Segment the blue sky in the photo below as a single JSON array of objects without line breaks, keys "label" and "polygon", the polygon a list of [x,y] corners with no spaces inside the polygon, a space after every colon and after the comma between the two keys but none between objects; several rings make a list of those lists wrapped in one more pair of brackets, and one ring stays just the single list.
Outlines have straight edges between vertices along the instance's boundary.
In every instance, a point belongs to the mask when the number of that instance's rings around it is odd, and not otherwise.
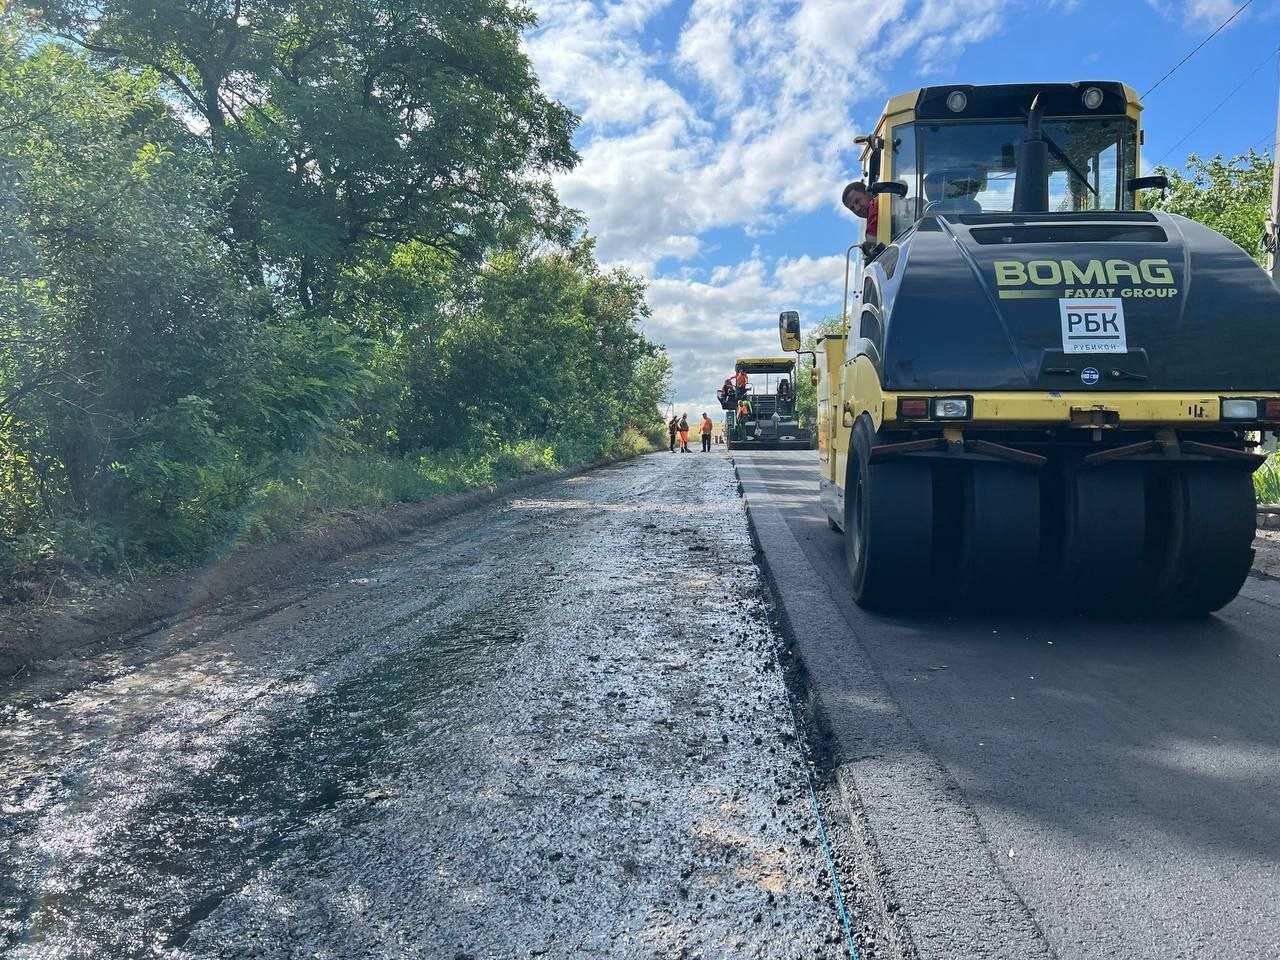
[{"label": "blue sky", "polygon": [[[927,84],[1115,79],[1145,91],[1244,0],[817,0],[737,2],[722,0],[531,0],[541,22],[526,42],[545,89],[584,117],[577,140],[583,163],[558,182],[564,199],[587,214],[603,263],[624,265],[649,279],[649,337],[668,346],[675,364],[675,402],[680,409],[710,410],[714,388],[731,370],[734,355],[777,352],[776,317],[780,309],[798,308],[806,324],[840,311],[843,249],[858,237],[858,222],[838,205],[840,188],[856,173],[852,138],[872,126],[887,96]],[[1146,99],[1144,163],[1181,164],[1190,152],[1231,154],[1271,146],[1276,111],[1280,0],[1258,0]],[[1253,77],[1198,129],[1190,131],[1256,67]]]}]

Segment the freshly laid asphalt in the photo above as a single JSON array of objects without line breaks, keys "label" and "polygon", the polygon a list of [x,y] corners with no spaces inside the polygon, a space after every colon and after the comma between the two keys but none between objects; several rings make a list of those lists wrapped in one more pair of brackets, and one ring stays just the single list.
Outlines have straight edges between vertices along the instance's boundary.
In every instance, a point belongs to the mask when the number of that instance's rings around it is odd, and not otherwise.
[{"label": "freshly laid asphalt", "polygon": [[1045,615],[881,616],[861,611],[848,596],[842,536],[830,530],[817,502],[817,455],[805,452],[758,452],[734,457],[767,571],[828,725],[842,789],[857,817],[866,862],[878,877],[885,921],[903,954],[931,958],[1274,958],[1280,956],[1280,582],[1250,578],[1238,600],[1211,618],[1195,622],[1135,623]]}]

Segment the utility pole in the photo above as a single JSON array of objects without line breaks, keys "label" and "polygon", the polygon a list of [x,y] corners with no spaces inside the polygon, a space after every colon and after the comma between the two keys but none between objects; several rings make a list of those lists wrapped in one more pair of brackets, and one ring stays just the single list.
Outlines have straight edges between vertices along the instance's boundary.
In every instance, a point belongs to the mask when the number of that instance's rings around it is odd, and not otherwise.
[{"label": "utility pole", "polygon": [[1277,115],[1277,124],[1272,154],[1273,170],[1273,177],[1271,207],[1264,238],[1264,244],[1268,252],[1267,261],[1268,272],[1275,282],[1280,283],[1280,259],[1277,255],[1280,225],[1280,94],[1278,94]]}]

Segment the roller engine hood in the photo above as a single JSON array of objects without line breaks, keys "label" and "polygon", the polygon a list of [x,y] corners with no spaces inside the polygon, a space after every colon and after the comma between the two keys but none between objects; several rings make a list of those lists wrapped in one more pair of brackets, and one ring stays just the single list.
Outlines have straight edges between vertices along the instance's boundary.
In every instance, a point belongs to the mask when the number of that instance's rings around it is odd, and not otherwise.
[{"label": "roller engine hood", "polygon": [[1248,255],[1220,234],[1185,218],[1163,213],[1121,212],[1080,214],[986,214],[925,217],[879,260],[885,308],[882,381],[889,390],[1274,390],[1280,384],[1280,291]]}]

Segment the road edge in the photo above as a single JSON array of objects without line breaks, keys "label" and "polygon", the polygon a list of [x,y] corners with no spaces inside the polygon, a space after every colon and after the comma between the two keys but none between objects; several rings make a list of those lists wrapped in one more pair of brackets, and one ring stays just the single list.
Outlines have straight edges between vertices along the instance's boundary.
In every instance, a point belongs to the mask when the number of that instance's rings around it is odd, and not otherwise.
[{"label": "road edge", "polygon": [[643,456],[639,453],[531,474],[495,485],[371,511],[346,511],[277,543],[237,547],[213,563],[131,582],[110,582],[109,591],[86,598],[61,598],[44,605],[33,603],[0,614],[0,689],[16,687],[29,677],[38,663],[102,641],[124,641],[181,623],[219,602],[297,571],[312,568],[390,541],[523,492]]},{"label": "road edge", "polygon": [[[1056,956],[1034,917],[995,861],[981,825],[968,807],[951,815],[978,839],[987,865],[984,896],[977,896],[978,878],[974,878],[973,896],[955,896],[951,902],[907,903],[894,882],[909,866],[892,862],[879,839],[899,829],[895,819],[871,809],[884,806],[884,770],[873,787],[880,803],[869,803],[861,787],[863,765],[893,766],[892,781],[912,775],[906,757],[920,756],[919,767],[937,767],[919,776],[934,803],[958,804],[957,787],[941,765],[929,758],[890,698],[876,668],[856,641],[856,631],[839,609],[777,508],[764,497],[753,497],[754,467],[731,458],[760,567],[780,624],[796,655],[814,705],[814,721],[833,745],[831,762],[847,816],[860,874],[867,879],[877,916],[857,919],[878,924],[881,934],[901,960],[949,960],[956,955],[953,926],[975,931],[964,946],[968,957],[1005,956],[1051,960]],[[885,721],[876,742],[858,742],[856,755],[835,731],[823,686],[810,674],[810,663],[824,658],[811,639],[825,630],[854,639],[842,649],[846,658],[851,651],[859,662],[841,678]],[[790,580],[785,591],[778,582],[788,568],[812,573],[810,577]],[[931,850],[944,857],[950,850],[946,844],[936,844]],[[993,907],[1006,916],[993,916]]]}]

